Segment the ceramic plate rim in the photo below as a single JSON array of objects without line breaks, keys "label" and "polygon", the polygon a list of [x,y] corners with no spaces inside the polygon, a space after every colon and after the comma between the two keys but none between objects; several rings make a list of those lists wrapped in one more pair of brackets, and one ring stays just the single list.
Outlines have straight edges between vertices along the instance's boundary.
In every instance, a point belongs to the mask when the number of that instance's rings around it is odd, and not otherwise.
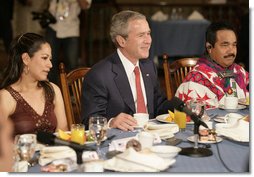
[{"label": "ceramic plate rim", "polygon": [[[94,141],[87,141],[83,144],[85,145],[97,143]],[[58,138],[60,138],[58,136],[58,132],[54,132],[53,134]],[[70,131],[64,131],[64,132],[69,134],[72,132]],[[102,141],[104,141],[108,138],[107,137],[106,135]],[[88,130],[85,131],[86,133],[90,131]],[[68,141],[68,140],[67,139],[67,141]]]},{"label": "ceramic plate rim", "polygon": [[[216,137],[217,141],[216,142],[214,141],[202,141],[198,140],[198,143],[205,144],[213,144],[221,142],[223,139],[221,137],[217,136]],[[194,142],[194,134],[193,136],[189,136],[187,139],[188,141],[193,142]]]},{"label": "ceramic plate rim", "polygon": [[244,109],[248,106],[239,104],[238,103],[237,108],[233,109],[228,109],[223,106],[225,105],[219,105],[219,108],[225,110],[239,110]]},{"label": "ceramic plate rim", "polygon": [[215,122],[222,123],[226,123],[226,121],[220,118],[215,118],[213,119]]},{"label": "ceramic plate rim", "polygon": [[[168,114],[163,114],[156,116],[156,118],[155,119],[160,122],[171,124],[175,124],[175,122],[169,122],[165,120],[164,120],[161,118],[160,117],[168,116]],[[187,122],[186,124],[194,124],[194,123],[192,120],[191,122]]]},{"label": "ceramic plate rim", "polygon": [[[108,165],[108,163],[105,163],[104,168],[108,170],[111,170],[117,172],[137,172],[135,171],[131,171],[117,167],[117,166]],[[176,159],[174,158],[167,160],[168,162],[169,163],[167,168],[166,169],[168,168],[176,162]],[[113,157],[113,158],[108,160],[108,161],[112,161],[115,159],[112,159],[117,157]],[[137,163],[134,161],[130,161],[130,163]],[[142,166],[142,164],[140,164],[138,165]],[[166,161],[165,158],[164,160]],[[125,160],[124,158],[123,160]]]},{"label": "ceramic plate rim", "polygon": [[246,102],[242,101],[240,100],[242,99],[238,99],[238,104],[247,106],[251,105],[245,101]]}]

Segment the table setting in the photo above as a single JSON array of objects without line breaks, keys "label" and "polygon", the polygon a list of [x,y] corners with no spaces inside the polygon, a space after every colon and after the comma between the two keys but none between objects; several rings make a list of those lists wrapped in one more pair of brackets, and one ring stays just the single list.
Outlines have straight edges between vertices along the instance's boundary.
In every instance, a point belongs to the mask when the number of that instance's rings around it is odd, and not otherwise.
[{"label": "table setting", "polygon": [[[209,108],[204,111],[205,117],[204,122],[208,124],[208,128],[200,126],[198,131],[210,130],[214,130],[216,138],[212,140],[198,138],[197,145],[194,131],[195,127],[195,123],[188,123],[186,114],[185,127],[180,127],[178,123],[171,120],[167,122],[163,122],[157,118],[151,119],[145,123],[140,121],[142,125],[137,127],[132,131],[123,131],[119,129],[107,128],[103,129],[105,122],[98,126],[98,130],[92,135],[95,139],[89,143],[84,142],[80,147],[87,147],[82,151],[80,164],[77,161],[77,152],[69,146],[57,144],[53,145],[48,145],[37,143],[39,145],[34,154],[38,158],[37,163],[31,166],[23,161],[19,161],[20,172],[73,172],[77,173],[90,172],[102,172],[106,173],[119,172],[159,172],[178,173],[193,172],[197,173],[218,172],[249,172],[249,157],[250,153],[249,142],[249,111],[248,106],[244,109],[241,109],[233,112],[229,112],[219,108]],[[205,157],[193,157],[181,154],[181,151],[186,148],[194,149],[195,145],[199,149],[208,149],[212,154]],[[177,115],[173,112],[166,114],[168,115],[160,116],[165,118]],[[88,141],[88,134],[84,134],[91,130],[82,131]],[[98,145],[95,137],[99,137],[100,142]],[[70,142],[70,139],[66,140],[60,139],[64,142]]]}]

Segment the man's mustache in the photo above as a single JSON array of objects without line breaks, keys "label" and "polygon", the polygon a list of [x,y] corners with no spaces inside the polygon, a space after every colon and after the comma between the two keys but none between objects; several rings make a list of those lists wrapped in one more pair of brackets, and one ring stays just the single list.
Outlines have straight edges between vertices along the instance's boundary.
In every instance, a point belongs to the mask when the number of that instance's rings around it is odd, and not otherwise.
[{"label": "man's mustache", "polygon": [[237,56],[234,54],[230,54],[226,56],[224,56],[224,58],[235,57]]}]

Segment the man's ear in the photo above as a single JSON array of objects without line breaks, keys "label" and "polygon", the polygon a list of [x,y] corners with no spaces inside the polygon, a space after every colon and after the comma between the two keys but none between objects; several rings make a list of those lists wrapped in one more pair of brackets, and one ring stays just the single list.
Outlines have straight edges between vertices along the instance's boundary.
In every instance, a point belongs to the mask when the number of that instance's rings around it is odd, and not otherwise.
[{"label": "man's ear", "polygon": [[29,53],[23,53],[21,56],[22,59],[24,64],[27,65],[28,65],[29,61],[30,63],[30,58],[28,54]]},{"label": "man's ear", "polygon": [[116,41],[117,41],[119,46],[124,47],[126,42],[125,38],[121,37],[123,36],[117,35],[116,37]]},{"label": "man's ear", "polygon": [[206,49],[208,50],[212,48],[212,45],[208,42],[206,42]]}]

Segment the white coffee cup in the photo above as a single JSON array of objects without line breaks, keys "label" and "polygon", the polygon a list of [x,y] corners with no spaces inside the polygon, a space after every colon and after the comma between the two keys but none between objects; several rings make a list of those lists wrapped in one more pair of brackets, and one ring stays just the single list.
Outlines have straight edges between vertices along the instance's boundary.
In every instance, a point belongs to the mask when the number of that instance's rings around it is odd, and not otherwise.
[{"label": "white coffee cup", "polygon": [[138,135],[138,139],[141,144],[142,148],[143,149],[147,148],[151,148],[153,146],[154,138],[155,138],[153,134],[146,132],[140,132]]},{"label": "white coffee cup", "polygon": [[225,97],[224,104],[225,109],[236,109],[238,105],[238,98],[236,97]]},{"label": "white coffee cup", "polygon": [[243,115],[235,113],[230,113],[225,116],[227,119],[227,123],[232,125],[236,123],[239,119],[243,118]]},{"label": "white coffee cup", "polygon": [[149,119],[149,114],[145,113],[135,113],[133,116],[136,121],[137,121],[137,125],[140,127],[143,127],[148,123]]}]

